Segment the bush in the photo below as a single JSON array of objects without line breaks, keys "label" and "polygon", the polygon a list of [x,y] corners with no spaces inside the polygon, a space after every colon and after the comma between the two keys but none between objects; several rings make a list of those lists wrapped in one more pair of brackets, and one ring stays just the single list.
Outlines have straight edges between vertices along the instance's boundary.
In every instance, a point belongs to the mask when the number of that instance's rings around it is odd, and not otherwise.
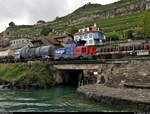
[{"label": "bush", "polygon": [[136,30],[137,33],[140,33],[144,35],[144,39],[145,39],[150,37],[150,12],[148,11],[144,11],[139,17],[139,22],[138,20],[139,25]]},{"label": "bush", "polygon": [[133,33],[135,31],[131,30],[129,30],[125,32],[125,34],[126,38],[131,39],[133,39],[134,38]]},{"label": "bush", "polygon": [[46,27],[42,28],[42,29],[40,33],[40,35],[42,35],[47,36],[51,31],[52,33],[52,29],[49,27]]},{"label": "bush", "polygon": [[3,35],[1,32],[0,34],[1,38]]},{"label": "bush", "polygon": [[28,83],[36,84],[37,85],[41,88],[45,88],[54,86],[56,83],[54,76],[53,78],[52,68],[53,67],[51,67],[46,64],[44,64],[40,62],[34,62],[36,63],[28,64],[18,64],[20,63],[12,64],[4,64],[6,65],[0,64],[0,79],[6,81],[14,81],[14,80],[19,82]]},{"label": "bush", "polygon": [[114,43],[113,42],[112,47],[118,47],[118,43]]},{"label": "bush", "polygon": [[76,26],[72,26],[68,31],[72,34],[76,34],[74,33],[78,32],[78,28]]},{"label": "bush", "polygon": [[115,41],[119,40],[119,34],[115,33],[111,33],[106,36],[106,40],[108,41],[112,40],[110,41]]}]

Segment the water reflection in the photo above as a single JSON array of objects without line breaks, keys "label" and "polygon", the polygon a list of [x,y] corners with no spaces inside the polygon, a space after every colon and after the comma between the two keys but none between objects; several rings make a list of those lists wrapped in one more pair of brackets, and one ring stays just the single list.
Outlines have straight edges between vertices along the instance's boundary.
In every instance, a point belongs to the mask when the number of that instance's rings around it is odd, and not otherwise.
[{"label": "water reflection", "polygon": [[75,94],[76,88],[76,87],[63,86],[59,86],[54,88],[41,90],[20,91],[6,90],[0,90],[0,111],[5,112],[3,111],[18,112],[103,112],[116,111],[120,111],[119,109],[109,108],[111,107],[101,105],[97,103],[81,99]]}]

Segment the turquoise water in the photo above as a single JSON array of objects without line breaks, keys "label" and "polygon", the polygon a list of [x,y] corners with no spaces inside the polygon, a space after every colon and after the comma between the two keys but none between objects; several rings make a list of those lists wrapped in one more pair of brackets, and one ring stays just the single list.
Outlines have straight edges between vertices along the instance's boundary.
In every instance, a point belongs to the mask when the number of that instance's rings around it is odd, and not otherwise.
[{"label": "turquoise water", "polygon": [[23,91],[17,90],[19,91],[9,90],[0,90],[0,112],[6,112],[4,111],[15,112],[113,112],[120,111],[121,110],[117,109],[106,106],[93,102],[81,99],[82,98],[79,98],[75,92],[76,92],[76,87],[62,86],[58,86],[60,87],[56,87],[49,89],[33,90]]}]

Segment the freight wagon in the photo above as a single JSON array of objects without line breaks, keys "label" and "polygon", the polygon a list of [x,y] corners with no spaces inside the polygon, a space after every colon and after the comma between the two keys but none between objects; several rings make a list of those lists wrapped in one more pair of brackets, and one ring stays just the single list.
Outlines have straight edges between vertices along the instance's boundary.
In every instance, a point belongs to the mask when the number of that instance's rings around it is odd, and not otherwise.
[{"label": "freight wagon", "polygon": [[16,61],[19,60],[30,60],[28,59],[33,60],[38,58],[45,59],[53,59],[54,57],[54,53],[55,47],[51,45],[47,46],[45,46],[34,48],[29,47],[16,50],[15,51],[15,57],[14,57]]},{"label": "freight wagon", "polygon": [[11,62],[9,61],[13,62],[14,60],[14,50],[7,49],[5,50],[0,51],[0,62],[6,63],[7,62]]},{"label": "freight wagon", "polygon": [[122,46],[121,47],[119,46],[113,47],[111,46],[98,48],[97,50],[97,54],[99,58],[105,58],[103,59],[114,58],[112,59],[126,57],[131,57],[146,56],[150,56],[150,41],[149,43],[145,42],[145,43],[138,45]]}]

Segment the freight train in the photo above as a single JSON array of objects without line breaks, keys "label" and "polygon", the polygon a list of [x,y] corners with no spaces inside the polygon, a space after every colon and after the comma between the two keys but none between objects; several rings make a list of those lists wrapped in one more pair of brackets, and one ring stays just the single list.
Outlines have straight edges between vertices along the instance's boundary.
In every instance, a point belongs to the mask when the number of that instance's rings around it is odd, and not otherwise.
[{"label": "freight train", "polygon": [[53,45],[45,46],[38,47],[34,48],[29,47],[20,49],[14,51],[14,60],[17,61],[22,61],[35,60],[39,59],[46,60],[68,60],[81,59],[79,60],[86,59],[94,59],[96,54],[96,48],[94,47],[84,46],[79,44],[78,42],[70,41],[71,42],[67,42],[65,48],[60,48],[56,49]]},{"label": "freight train", "polygon": [[72,41],[68,42],[67,41],[65,48],[59,48],[57,49],[52,45],[37,47],[28,47],[15,50],[0,51],[0,62],[24,61],[43,60],[62,60],[60,61],[67,60],[82,60],[87,59],[85,60],[94,59],[111,59],[122,58],[130,56],[134,57],[139,56],[150,56],[150,43],[144,43],[140,45],[122,46],[123,47],[116,46],[118,47],[113,47],[111,46],[98,48],[89,46],[83,46],[85,45],[78,42]]}]

